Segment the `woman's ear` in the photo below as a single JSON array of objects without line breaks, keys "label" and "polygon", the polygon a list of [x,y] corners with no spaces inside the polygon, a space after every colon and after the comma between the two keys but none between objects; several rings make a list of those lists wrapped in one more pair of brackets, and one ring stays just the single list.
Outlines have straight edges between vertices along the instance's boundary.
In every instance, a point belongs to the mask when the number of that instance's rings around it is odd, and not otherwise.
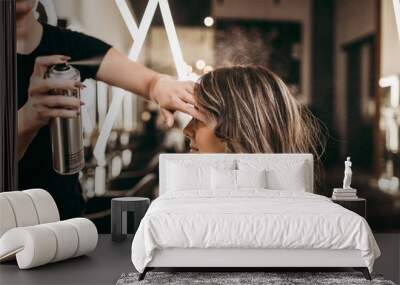
[{"label": "woman's ear", "polygon": [[217,127],[219,123],[218,123],[217,119],[208,114],[203,115],[205,116],[205,120],[201,122],[205,123],[203,124],[205,125],[209,128],[213,130],[215,130]]}]

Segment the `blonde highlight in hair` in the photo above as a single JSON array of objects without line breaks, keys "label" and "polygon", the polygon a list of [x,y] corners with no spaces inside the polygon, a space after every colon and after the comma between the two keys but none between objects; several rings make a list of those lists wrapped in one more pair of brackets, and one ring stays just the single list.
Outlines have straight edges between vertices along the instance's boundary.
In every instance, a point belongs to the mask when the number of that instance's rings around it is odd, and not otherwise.
[{"label": "blonde highlight in hair", "polygon": [[199,107],[212,119],[216,122],[215,135],[224,142],[228,153],[313,153],[318,160],[325,146],[325,140],[319,128],[317,120],[306,107],[300,105],[290,92],[287,86],[276,74],[261,66],[249,66],[236,66],[217,69],[204,75],[196,87],[195,96]]}]

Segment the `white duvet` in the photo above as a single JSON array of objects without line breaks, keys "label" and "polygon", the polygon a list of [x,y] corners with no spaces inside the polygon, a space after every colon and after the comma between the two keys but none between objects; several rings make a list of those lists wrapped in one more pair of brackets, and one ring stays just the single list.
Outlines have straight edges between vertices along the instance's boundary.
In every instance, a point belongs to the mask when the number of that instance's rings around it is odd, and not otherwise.
[{"label": "white duvet", "polygon": [[369,226],[364,218],[332,202],[326,197],[305,192],[249,189],[240,191],[211,193],[194,191],[187,191],[166,193],[154,201],[141,222],[132,244],[132,261],[136,269],[141,273],[151,260],[155,249],[176,248],[278,248],[325,249],[359,249],[367,267],[372,272],[374,260],[380,256],[380,252]]}]

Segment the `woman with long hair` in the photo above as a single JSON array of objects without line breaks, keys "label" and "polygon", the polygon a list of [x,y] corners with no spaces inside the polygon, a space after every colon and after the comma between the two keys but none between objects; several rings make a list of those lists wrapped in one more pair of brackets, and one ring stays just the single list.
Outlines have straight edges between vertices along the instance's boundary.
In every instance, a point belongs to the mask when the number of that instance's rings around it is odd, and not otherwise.
[{"label": "woman with long hair", "polygon": [[313,153],[316,164],[316,171],[319,172],[320,157],[324,149],[326,140],[318,121],[305,106],[303,106],[294,98],[286,85],[276,74],[261,66],[250,65],[244,66],[238,66],[219,68],[202,76],[194,91],[197,108],[204,114],[204,122],[193,118],[183,132],[190,140],[190,151],[204,153]]}]

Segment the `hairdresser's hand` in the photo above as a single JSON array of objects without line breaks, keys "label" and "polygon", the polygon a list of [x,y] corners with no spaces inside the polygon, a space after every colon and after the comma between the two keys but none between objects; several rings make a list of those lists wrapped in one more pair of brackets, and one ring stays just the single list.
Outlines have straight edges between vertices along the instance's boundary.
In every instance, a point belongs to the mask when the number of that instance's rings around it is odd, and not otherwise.
[{"label": "hairdresser's hand", "polygon": [[195,107],[196,103],[193,94],[195,83],[188,81],[178,81],[166,75],[159,76],[150,84],[149,98],[159,104],[161,113],[168,127],[172,127],[174,122],[174,117],[173,115],[174,111],[180,111],[186,113],[199,120],[204,120],[203,115]]},{"label": "hairdresser's hand", "polygon": [[26,103],[18,112],[18,127],[19,131],[36,131],[48,123],[51,118],[59,117],[68,118],[76,117],[79,114],[80,106],[84,104],[78,99],[74,97],[69,97],[61,95],[49,95],[49,91],[53,89],[70,90],[81,88],[83,87],[82,83],[71,80],[66,80],[44,79],[44,76],[49,66],[56,64],[65,63],[69,58],[65,56],[56,55],[54,56],[38,57],[35,62],[34,71],[30,79],[30,84],[28,90],[28,98]]}]

